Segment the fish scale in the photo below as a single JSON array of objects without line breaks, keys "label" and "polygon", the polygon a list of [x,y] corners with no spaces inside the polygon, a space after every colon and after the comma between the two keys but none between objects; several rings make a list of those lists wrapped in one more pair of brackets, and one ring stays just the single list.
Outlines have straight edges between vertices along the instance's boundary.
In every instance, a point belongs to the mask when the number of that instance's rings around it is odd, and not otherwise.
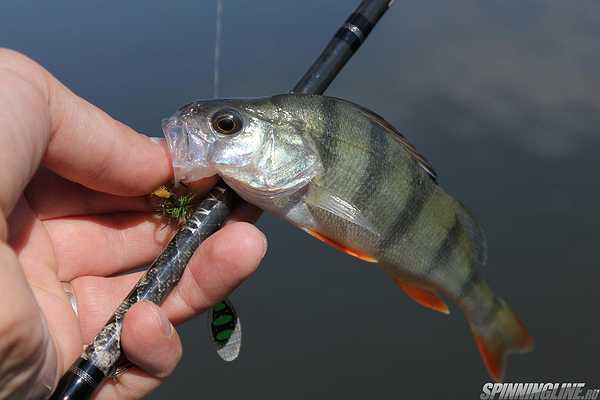
[{"label": "fish scale", "polygon": [[[350,118],[343,118],[346,114],[342,106],[331,99],[323,100],[319,108],[320,118],[325,122],[323,128],[309,131],[319,146],[321,156],[327,161],[323,161],[324,173],[314,181],[313,187],[317,193],[322,188],[337,187],[336,195],[342,199],[348,199],[351,204],[353,199],[365,191],[360,187],[361,173],[369,168],[369,156],[367,152],[357,150],[368,145],[368,138],[363,135],[357,135],[356,127],[369,128],[363,121],[355,121]],[[311,213],[319,223],[319,225],[328,228],[322,229],[328,236],[352,243],[357,236],[369,235],[363,228],[357,225],[350,225],[333,214],[317,207],[309,206]],[[344,153],[349,153],[350,157],[338,157]],[[370,249],[361,249],[365,251]]]},{"label": "fish scale", "polygon": [[356,172],[361,174],[357,185],[357,189],[352,197],[352,202],[359,210],[366,210],[369,205],[376,196],[379,191],[381,183],[384,177],[384,169],[379,165],[381,159],[385,160],[388,146],[386,135],[382,134],[382,127],[372,124],[367,128],[368,136],[368,152],[361,152],[368,157],[365,168]]}]

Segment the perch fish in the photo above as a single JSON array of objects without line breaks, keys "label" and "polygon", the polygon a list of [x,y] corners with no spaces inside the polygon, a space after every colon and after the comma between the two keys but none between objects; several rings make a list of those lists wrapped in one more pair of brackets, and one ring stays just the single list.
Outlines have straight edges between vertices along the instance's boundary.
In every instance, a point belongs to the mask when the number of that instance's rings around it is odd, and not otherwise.
[{"label": "perch fish", "polygon": [[450,196],[438,183],[434,169],[396,129],[378,115],[363,107],[341,99],[315,95],[278,95],[273,97],[245,100],[212,100],[189,103],[163,122],[163,130],[169,146],[177,180],[192,181],[217,174],[246,201],[283,218],[320,240],[354,257],[379,265],[408,296],[420,304],[443,313],[450,312],[444,299],[453,300],[464,312],[490,376],[497,382],[503,378],[505,358],[508,352],[529,352],[533,342],[524,325],[503,300],[495,295],[477,271],[486,261],[485,237],[479,225],[461,203]]}]

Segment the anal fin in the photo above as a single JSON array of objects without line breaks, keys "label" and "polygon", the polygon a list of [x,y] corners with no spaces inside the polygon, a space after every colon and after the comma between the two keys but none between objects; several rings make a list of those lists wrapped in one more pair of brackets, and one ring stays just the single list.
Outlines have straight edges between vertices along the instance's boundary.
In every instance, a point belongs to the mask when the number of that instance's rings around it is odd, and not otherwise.
[{"label": "anal fin", "polygon": [[304,229],[306,232],[315,238],[325,243],[339,251],[340,251],[364,261],[372,263],[376,263],[379,261],[377,259],[369,255],[353,249],[347,247],[334,240],[327,237],[315,230],[311,229]]},{"label": "anal fin", "polygon": [[423,306],[444,314],[449,314],[450,312],[448,307],[444,301],[440,299],[439,295],[433,291],[426,289],[424,289],[414,284],[403,281],[398,278],[394,278],[394,281],[398,287],[402,290],[414,301]]}]

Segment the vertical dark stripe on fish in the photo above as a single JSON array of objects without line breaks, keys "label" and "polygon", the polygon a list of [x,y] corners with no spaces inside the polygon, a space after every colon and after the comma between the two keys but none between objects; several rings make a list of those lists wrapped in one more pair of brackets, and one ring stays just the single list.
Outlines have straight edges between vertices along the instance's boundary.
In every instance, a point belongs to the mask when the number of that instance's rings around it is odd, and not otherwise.
[{"label": "vertical dark stripe on fish", "polygon": [[462,226],[458,217],[455,214],[453,225],[447,233],[446,237],[438,249],[433,259],[429,268],[425,273],[427,276],[431,274],[436,270],[441,267],[447,266],[450,258],[453,252],[459,244],[462,232]]},{"label": "vertical dark stripe on fish", "polygon": [[482,279],[477,271],[471,267],[469,274],[463,283],[459,290],[458,298],[461,299],[468,296],[482,281]]},{"label": "vertical dark stripe on fish", "polygon": [[370,122],[369,139],[369,154],[368,163],[360,179],[359,189],[352,198],[352,204],[359,210],[365,210],[370,202],[374,194],[378,192],[379,186],[383,176],[382,160],[386,156],[385,152],[386,148],[385,144],[386,138],[386,134],[380,126]]},{"label": "vertical dark stripe on fish", "polygon": [[411,228],[417,221],[421,212],[434,188],[434,185],[432,181],[423,177],[421,167],[414,163],[410,164],[412,176],[410,186],[412,191],[403,209],[399,211],[398,215],[394,221],[384,234],[378,246],[380,251],[384,252],[395,245],[400,239],[404,235],[409,232]]},{"label": "vertical dark stripe on fish", "polygon": [[496,317],[499,311],[503,308],[503,304],[498,297],[494,297],[494,299],[491,307],[488,312],[484,315],[481,321],[482,324],[485,325],[492,323]]},{"label": "vertical dark stripe on fish", "polygon": [[338,156],[336,151],[337,143],[337,135],[345,134],[342,132],[338,132],[340,117],[335,100],[327,97],[320,97],[320,110],[324,126],[322,139],[322,146],[318,146],[323,166],[326,172],[334,164]]}]

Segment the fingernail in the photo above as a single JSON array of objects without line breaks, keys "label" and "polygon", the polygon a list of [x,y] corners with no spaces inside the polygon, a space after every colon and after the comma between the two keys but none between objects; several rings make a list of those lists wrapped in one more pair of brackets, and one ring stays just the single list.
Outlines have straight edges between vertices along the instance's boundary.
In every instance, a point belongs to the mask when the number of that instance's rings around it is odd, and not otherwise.
[{"label": "fingernail", "polygon": [[149,137],[150,140],[156,143],[161,144],[165,141],[165,139],[161,137]]},{"label": "fingernail", "polygon": [[76,317],[78,317],[78,306],[77,301],[73,288],[71,284],[66,282],[62,282],[62,287],[66,294],[70,305]]},{"label": "fingernail", "polygon": [[263,249],[261,259],[265,257],[268,247],[268,242],[267,238],[265,234],[261,232],[263,241]]},{"label": "fingernail", "polygon": [[175,329],[172,324],[166,316],[156,304],[149,302],[150,303],[154,312],[158,318],[160,328],[162,332],[166,337],[170,337]]},{"label": "fingernail", "polygon": [[174,328],[172,324],[168,319],[163,312],[159,312],[160,324],[161,329],[163,333],[166,337],[170,337],[172,335]]}]

